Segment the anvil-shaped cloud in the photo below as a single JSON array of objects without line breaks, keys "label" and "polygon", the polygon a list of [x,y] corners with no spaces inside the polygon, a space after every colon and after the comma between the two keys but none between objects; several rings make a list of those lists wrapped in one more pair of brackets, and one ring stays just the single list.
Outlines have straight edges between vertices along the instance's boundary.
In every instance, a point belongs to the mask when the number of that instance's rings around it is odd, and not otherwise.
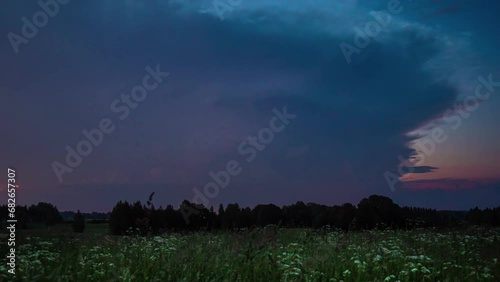
[{"label": "anvil-shaped cloud", "polygon": [[[367,22],[374,21],[371,10],[385,11],[388,3],[374,5],[359,1],[245,1],[224,14],[224,21],[220,20],[212,1],[100,1],[68,4],[47,28],[28,44],[16,62],[38,62],[28,69],[15,68],[1,81],[11,93],[22,93],[11,100],[14,108],[19,105],[35,116],[45,131],[30,130],[33,121],[15,118],[22,128],[20,137],[30,139],[37,131],[37,153],[26,166],[46,167],[49,174],[51,161],[64,158],[64,146],[79,141],[81,129],[96,127],[99,118],[111,115],[108,104],[139,82],[146,65],[158,64],[171,74],[166,83],[148,97],[84,163],[66,178],[66,183],[89,187],[94,183],[137,184],[162,183],[169,189],[162,194],[175,202],[189,197],[193,186],[199,187],[209,180],[208,172],[221,170],[229,159],[241,159],[244,170],[216,202],[238,201],[247,204],[270,201],[278,203],[298,200],[322,202],[356,201],[369,194],[390,194],[383,175],[386,170],[394,170],[400,161],[397,156],[409,157],[414,151],[407,144],[413,139],[406,134],[427,124],[454,103],[462,91],[459,82],[466,75],[455,67],[473,65],[466,35],[447,34],[441,30],[405,19],[405,10],[391,17],[390,22],[348,64],[339,46],[343,41],[354,46],[355,27],[364,28]],[[251,163],[245,164],[236,147],[249,135],[268,125],[273,108],[284,108],[298,117]],[[21,72],[32,80],[21,88],[15,84]],[[149,193],[139,190],[127,191],[130,198]],[[289,153],[294,148],[308,148],[292,158]],[[20,152],[24,146],[11,141],[14,151]],[[14,66],[14,58],[6,61]]]}]

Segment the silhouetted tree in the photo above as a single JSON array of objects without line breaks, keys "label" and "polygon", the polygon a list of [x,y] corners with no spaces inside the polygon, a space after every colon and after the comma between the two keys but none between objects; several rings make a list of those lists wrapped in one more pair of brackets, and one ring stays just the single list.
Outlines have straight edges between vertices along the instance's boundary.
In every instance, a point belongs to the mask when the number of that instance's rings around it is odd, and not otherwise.
[{"label": "silhouetted tree", "polygon": [[219,225],[221,229],[225,229],[229,226],[228,225],[227,221],[223,204],[220,204],[219,207],[217,216],[218,216]]},{"label": "silhouetted tree", "polygon": [[84,217],[80,212],[80,210],[78,210],[76,214],[74,216],[72,226],[74,232],[79,233],[83,233],[83,232],[85,228],[85,221]]},{"label": "silhouetted tree", "polygon": [[32,220],[33,222],[38,223],[42,223],[48,226],[52,226],[58,223],[62,222],[62,218],[59,213],[58,209],[50,203],[41,202],[36,205],[31,205],[28,209],[28,215]]},{"label": "silhouetted tree", "polygon": [[236,228],[242,226],[241,222],[239,222],[240,218],[240,214],[241,210],[238,204],[234,203],[235,204],[228,204],[225,210],[225,215],[227,222],[227,227],[230,228]]},{"label": "silhouetted tree", "polygon": [[391,198],[377,195],[373,195],[368,198],[362,199],[358,205],[356,220],[358,227],[365,229],[371,229],[375,227],[383,228],[386,227],[399,227],[404,225],[401,215],[401,208],[390,199]]},{"label": "silhouetted tree", "polygon": [[345,203],[340,207],[336,222],[337,222],[336,227],[337,227],[343,230],[349,230],[352,225],[354,220],[356,216],[356,207],[353,205],[349,203]]},{"label": "silhouetted tree", "polygon": [[134,220],[130,205],[127,201],[123,202],[119,201],[113,209],[110,216],[109,224],[111,233],[115,235],[120,235],[124,234],[128,229],[133,227],[133,222]]},{"label": "silhouetted tree", "polygon": [[252,212],[254,221],[256,225],[261,226],[271,225],[272,224],[277,225],[281,223],[282,219],[282,212],[280,208],[272,204],[267,204],[269,205],[258,205],[254,208]]}]

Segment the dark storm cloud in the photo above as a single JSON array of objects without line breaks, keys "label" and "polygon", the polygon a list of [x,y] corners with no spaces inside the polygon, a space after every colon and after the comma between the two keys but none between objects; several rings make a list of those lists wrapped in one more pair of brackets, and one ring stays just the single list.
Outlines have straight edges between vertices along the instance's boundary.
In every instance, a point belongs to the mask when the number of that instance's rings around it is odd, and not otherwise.
[{"label": "dark storm cloud", "polygon": [[[168,193],[190,198],[189,185],[203,185],[210,171],[219,169],[227,161],[238,157],[237,146],[244,139],[267,125],[273,108],[286,108],[298,117],[245,170],[227,194],[237,201],[251,189],[259,191],[244,198],[251,202],[276,201],[285,193],[295,196],[290,201],[306,198],[311,201],[353,201],[372,193],[390,193],[383,176],[384,171],[397,168],[398,155],[410,156],[407,133],[428,122],[453,103],[459,92],[458,87],[439,75],[454,69],[446,58],[452,55],[446,46],[454,40],[429,27],[394,17],[390,25],[348,65],[338,46],[342,42],[353,42],[353,27],[371,19],[367,7],[355,5],[355,1],[312,3],[289,5],[282,1],[248,1],[230,13],[223,22],[210,11],[210,1],[192,2],[124,2],[74,2],[67,5],[54,20],[15,57],[12,53],[6,60],[8,71],[0,81],[12,97],[13,106],[5,115],[14,115],[13,108],[20,107],[37,118],[33,121],[15,115],[18,137],[35,146],[32,168],[50,166],[51,161],[65,158],[64,146],[78,142],[81,130],[96,127],[100,118],[110,115],[109,103],[138,83],[146,66],[158,63],[171,74],[167,83],[149,97],[87,160],[68,177],[69,182],[90,186],[110,180],[109,175],[120,175],[114,180],[134,183],[118,193],[142,196],[139,183],[153,180],[170,184]],[[13,160],[28,145],[9,140],[10,152],[6,152],[7,160]],[[290,158],[289,149],[308,147],[299,158]],[[432,166],[416,168],[421,173],[433,171]],[[2,51],[9,52],[10,46],[2,45]],[[253,183],[253,179],[268,179],[272,180]],[[91,193],[83,189],[74,189],[83,193]]]},{"label": "dark storm cloud", "polygon": [[435,170],[439,168],[428,166],[420,166],[416,167],[411,167],[412,174],[413,173],[426,173],[435,171]]}]

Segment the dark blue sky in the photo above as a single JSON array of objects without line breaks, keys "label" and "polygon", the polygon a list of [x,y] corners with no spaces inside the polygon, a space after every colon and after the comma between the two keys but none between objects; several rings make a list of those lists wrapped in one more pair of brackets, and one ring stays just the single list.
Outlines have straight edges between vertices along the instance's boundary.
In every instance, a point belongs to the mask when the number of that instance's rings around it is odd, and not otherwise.
[{"label": "dark blue sky", "polygon": [[[228,161],[237,160],[242,170],[210,200],[210,204],[237,202],[244,206],[262,203],[288,204],[299,200],[326,204],[355,203],[371,194],[387,195],[400,204],[451,210],[500,205],[499,86],[491,86],[491,95],[464,109],[464,101],[472,101],[481,77],[500,83],[499,26],[497,1],[375,1],[327,1],[243,0],[220,18],[211,1],[72,1],[59,7],[33,37],[12,42],[23,36],[23,16],[32,22],[34,14],[43,9],[36,2],[12,1],[2,4],[0,30],[1,75],[0,80],[1,121],[0,158],[4,167],[13,166],[18,170],[18,200],[22,205],[45,200],[64,210],[109,210],[119,200],[143,200],[155,190],[157,205],[176,204],[194,197],[193,187],[200,190],[211,181],[209,173],[224,170]],[[80,141],[87,140],[82,131],[95,129],[107,117],[114,128],[71,172],[63,173],[61,183],[54,171],[54,161],[65,166],[66,146],[75,149]],[[284,109],[295,116],[250,162],[238,150],[240,144],[269,125],[277,109]],[[157,67],[170,74],[156,87],[125,116],[117,107],[126,105],[120,96],[143,84],[147,66]],[[398,11],[366,46],[351,54],[349,64],[340,46],[356,46],[355,31],[375,22],[370,10],[391,14],[388,5],[396,5]],[[411,164],[413,174],[398,173],[398,163],[412,155],[421,161]],[[403,179],[392,188],[386,181],[387,171]],[[418,145],[437,138],[445,142],[435,143],[432,152]],[[3,184],[0,199],[7,198]],[[482,86],[483,98],[489,88]]]}]

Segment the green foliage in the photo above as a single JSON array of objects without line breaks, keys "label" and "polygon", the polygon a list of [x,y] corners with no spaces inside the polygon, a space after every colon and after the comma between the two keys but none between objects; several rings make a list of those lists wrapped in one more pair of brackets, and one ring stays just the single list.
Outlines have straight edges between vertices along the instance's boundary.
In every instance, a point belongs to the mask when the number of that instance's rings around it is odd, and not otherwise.
[{"label": "green foliage", "polygon": [[[16,256],[17,260],[16,279],[20,281],[230,281],[392,281],[500,281],[500,245],[498,238],[500,230],[475,228],[458,231],[439,232],[429,229],[415,229],[411,231],[398,231],[338,232],[327,228],[319,230],[303,229],[285,229],[274,226],[264,228],[216,233],[199,232],[182,235],[175,233],[149,237],[131,236],[111,236],[79,234],[71,238],[64,236],[49,239],[29,238],[17,247]],[[0,281],[14,281],[6,271],[6,256],[0,258]]]}]

